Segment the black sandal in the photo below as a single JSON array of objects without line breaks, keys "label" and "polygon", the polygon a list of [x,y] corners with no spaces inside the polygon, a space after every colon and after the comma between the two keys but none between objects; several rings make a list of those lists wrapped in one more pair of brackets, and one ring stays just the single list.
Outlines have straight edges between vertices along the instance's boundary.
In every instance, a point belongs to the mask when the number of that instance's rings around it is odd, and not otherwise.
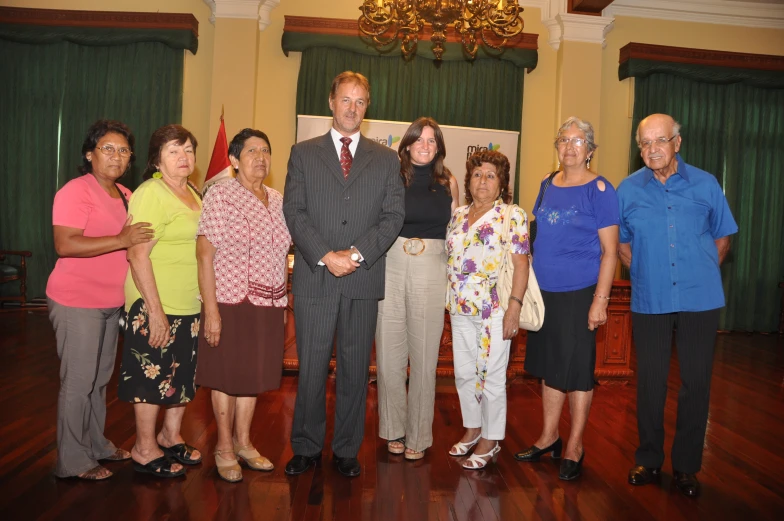
[{"label": "black sandal", "polygon": [[149,474],[163,478],[171,478],[184,475],[186,469],[182,468],[178,471],[172,471],[171,466],[177,463],[167,456],[162,456],[151,461],[146,464],[142,464],[135,461],[133,463],[133,467],[136,472]]},{"label": "black sandal", "polygon": [[168,447],[159,446],[167,457],[172,458],[185,465],[195,465],[201,463],[201,458],[197,460],[191,458],[192,453],[198,449],[185,443],[181,443],[179,444]]},{"label": "black sandal", "polygon": [[[388,452],[398,455],[404,453],[406,448],[405,445],[405,436],[400,438],[387,441]],[[402,444],[402,448],[393,448],[390,444],[396,442]]]}]

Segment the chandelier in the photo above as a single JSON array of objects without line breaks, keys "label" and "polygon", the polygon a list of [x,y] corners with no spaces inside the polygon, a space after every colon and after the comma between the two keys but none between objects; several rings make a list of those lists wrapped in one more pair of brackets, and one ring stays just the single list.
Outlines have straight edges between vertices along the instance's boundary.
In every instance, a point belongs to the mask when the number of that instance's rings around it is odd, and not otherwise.
[{"label": "chandelier", "polygon": [[508,39],[521,33],[523,29],[522,9],[515,0],[363,0],[360,10],[362,14],[358,19],[360,31],[372,40],[376,48],[384,48],[399,39],[401,43],[401,50],[405,58],[410,58],[416,51],[418,39],[426,23],[432,27],[433,54],[438,62],[442,59],[447,30],[451,25],[460,36],[464,50],[471,59],[475,58],[480,42],[488,47],[499,50],[506,44]]}]

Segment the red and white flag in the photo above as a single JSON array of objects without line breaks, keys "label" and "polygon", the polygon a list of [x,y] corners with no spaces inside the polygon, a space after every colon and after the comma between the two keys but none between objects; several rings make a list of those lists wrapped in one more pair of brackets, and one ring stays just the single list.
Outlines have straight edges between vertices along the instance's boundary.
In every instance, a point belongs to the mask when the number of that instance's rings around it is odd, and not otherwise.
[{"label": "red and white flag", "polygon": [[228,145],[223,114],[223,109],[222,111],[219,128],[209,166],[205,177],[205,181],[203,191],[206,193],[207,188],[216,182],[233,177],[233,169],[228,157]]}]

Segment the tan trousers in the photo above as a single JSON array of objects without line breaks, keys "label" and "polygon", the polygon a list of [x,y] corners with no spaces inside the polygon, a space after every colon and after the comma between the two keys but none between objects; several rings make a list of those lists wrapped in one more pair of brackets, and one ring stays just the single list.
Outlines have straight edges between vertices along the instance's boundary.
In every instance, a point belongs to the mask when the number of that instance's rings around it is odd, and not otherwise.
[{"label": "tan trousers", "polygon": [[[443,240],[424,240],[424,250],[418,257],[404,253],[404,244],[408,239],[398,238],[387,254],[385,289],[385,298],[380,302],[376,332],[376,355],[378,374],[379,436],[390,441],[406,436],[406,446],[419,452],[432,446],[432,425],[434,413],[435,377],[439,348],[444,322],[445,295],[447,290],[446,259]],[[422,244],[417,241],[411,241],[409,251],[416,252],[421,250]],[[408,395],[406,391],[407,370],[410,363],[410,371]]]}]

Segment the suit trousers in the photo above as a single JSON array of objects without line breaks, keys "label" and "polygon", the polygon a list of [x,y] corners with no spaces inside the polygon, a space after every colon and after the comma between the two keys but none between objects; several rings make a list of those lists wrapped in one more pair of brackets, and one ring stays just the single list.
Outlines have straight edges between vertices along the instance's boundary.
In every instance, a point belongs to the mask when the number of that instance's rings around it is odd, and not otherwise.
[{"label": "suit trousers", "polygon": [[681,382],[678,398],[676,429],[671,455],[673,469],[685,473],[695,473],[700,470],[709,409],[710,387],[716,335],[720,309],[698,312],[682,312],[663,314],[632,313],[634,339],[637,351],[638,371],[637,405],[638,429],[640,444],[635,454],[636,464],[651,468],[662,466],[664,459],[664,413],[672,347],[673,328],[677,328],[676,339]]},{"label": "suit trousers", "polygon": [[322,452],[326,431],[326,386],[330,361],[335,343],[337,356],[334,434],[332,444],[333,453],[340,458],[356,457],[363,439],[369,366],[378,311],[378,299],[350,299],[338,293],[322,297],[294,296],[295,324],[299,365],[298,385],[291,436],[291,445],[295,455],[315,456]]},{"label": "suit trousers", "polygon": [[[418,452],[429,448],[433,443],[432,428],[434,412],[436,366],[443,327],[447,285],[444,240],[428,239],[422,241],[425,247],[420,255],[407,255],[402,248],[408,239],[402,237],[397,239],[387,254],[385,286],[385,297],[379,304],[378,322],[376,328],[376,357],[378,376],[379,437],[390,440],[406,437],[406,446]],[[406,377],[409,381],[408,395],[406,393]],[[411,243],[415,246],[421,246],[418,240]]]},{"label": "suit trousers", "polygon": [[114,370],[119,330],[120,307],[112,308],[79,308],[62,305],[48,298],[49,319],[55,328],[57,352],[61,361],[60,372],[60,385],[57,415],[57,457],[55,475],[59,477],[75,476],[98,466],[98,460],[108,457],[116,451],[115,445],[104,436],[106,409],[106,388]]},{"label": "suit trousers", "polygon": [[505,436],[507,402],[506,393],[506,372],[510,351],[511,340],[503,340],[503,310],[498,310],[492,314],[491,331],[491,342],[484,392],[481,402],[476,400],[476,368],[482,324],[481,316],[451,315],[453,342],[453,357],[456,387],[458,392],[463,420],[463,426],[467,428],[481,428],[481,436],[488,440],[503,440]]}]

